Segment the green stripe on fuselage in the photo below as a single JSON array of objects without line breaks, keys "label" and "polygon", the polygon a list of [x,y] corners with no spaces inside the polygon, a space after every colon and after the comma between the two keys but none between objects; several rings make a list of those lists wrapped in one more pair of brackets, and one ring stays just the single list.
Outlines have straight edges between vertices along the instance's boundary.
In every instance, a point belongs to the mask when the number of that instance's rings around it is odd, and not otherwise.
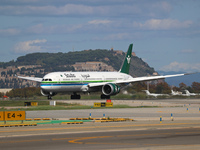
[{"label": "green stripe on fuselage", "polygon": [[49,84],[56,83],[95,83],[108,82],[112,82],[116,80],[97,80],[89,81],[85,80],[83,81],[43,81],[40,83],[51,83]]}]

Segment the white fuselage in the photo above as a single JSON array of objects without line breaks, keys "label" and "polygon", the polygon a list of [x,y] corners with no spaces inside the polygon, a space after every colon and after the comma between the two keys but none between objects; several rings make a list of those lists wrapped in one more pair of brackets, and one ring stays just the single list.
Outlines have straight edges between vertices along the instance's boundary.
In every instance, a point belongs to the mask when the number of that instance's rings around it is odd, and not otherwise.
[{"label": "white fuselage", "polygon": [[105,83],[114,82],[120,80],[120,81],[124,80],[123,81],[133,78],[129,75],[124,73],[116,72],[52,72],[54,73],[50,73],[44,76],[40,86],[41,86],[41,89],[48,92],[88,92],[99,91],[99,89],[98,87],[94,88],[90,88],[88,85],[88,84],[93,83]]}]

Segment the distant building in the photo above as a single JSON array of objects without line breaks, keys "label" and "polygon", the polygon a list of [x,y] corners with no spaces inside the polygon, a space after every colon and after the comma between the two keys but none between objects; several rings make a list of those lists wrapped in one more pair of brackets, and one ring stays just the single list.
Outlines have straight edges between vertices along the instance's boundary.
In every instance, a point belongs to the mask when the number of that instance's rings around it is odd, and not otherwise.
[{"label": "distant building", "polygon": [[136,56],[135,52],[132,52],[132,56]]},{"label": "distant building", "polygon": [[43,67],[40,65],[25,65],[24,66],[20,66],[16,67],[19,69],[24,68],[26,69],[31,68]]},{"label": "distant building", "polygon": [[0,88],[0,93],[2,93],[6,94],[6,93],[11,91],[13,89],[11,88],[7,88],[9,89],[5,88],[5,90],[3,87],[1,90]]},{"label": "distant building", "polygon": [[[117,54],[122,55],[123,55],[124,52],[121,50],[115,50],[112,48],[111,47],[111,51],[114,51],[116,56]],[[132,52],[132,56],[136,56],[135,52]]]},{"label": "distant building", "polygon": [[116,53],[115,55],[119,54],[119,55],[123,55],[123,51],[121,50],[115,50],[115,54]]},{"label": "distant building", "polygon": [[72,66],[74,67],[75,71],[115,71],[113,67],[106,64],[102,62],[78,62],[73,65]]},{"label": "distant building", "polygon": [[153,76],[155,76],[159,75],[156,71],[155,73],[154,71]]}]

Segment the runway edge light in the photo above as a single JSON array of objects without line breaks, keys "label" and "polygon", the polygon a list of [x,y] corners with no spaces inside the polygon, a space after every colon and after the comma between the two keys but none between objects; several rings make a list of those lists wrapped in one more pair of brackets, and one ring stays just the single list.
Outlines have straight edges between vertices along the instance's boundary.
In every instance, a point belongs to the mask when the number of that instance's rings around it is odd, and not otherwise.
[{"label": "runway edge light", "polygon": [[171,113],[171,121],[175,120],[173,118],[173,113]]},{"label": "runway edge light", "polygon": [[160,123],[162,123],[162,116],[160,116]]}]

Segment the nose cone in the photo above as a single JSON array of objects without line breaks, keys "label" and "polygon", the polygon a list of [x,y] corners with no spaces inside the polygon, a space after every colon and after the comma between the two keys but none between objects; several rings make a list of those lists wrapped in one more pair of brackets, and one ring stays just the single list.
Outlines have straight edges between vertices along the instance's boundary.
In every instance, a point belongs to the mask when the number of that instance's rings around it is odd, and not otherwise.
[{"label": "nose cone", "polygon": [[51,89],[51,85],[46,83],[41,83],[40,86],[41,89],[47,91]]},{"label": "nose cone", "polygon": [[55,88],[55,82],[56,84],[55,80],[55,76],[56,78],[57,73],[50,73],[44,76],[42,81],[40,85],[41,89],[46,91],[49,92],[55,89],[54,86]]},{"label": "nose cone", "polygon": [[40,87],[42,90],[49,91],[51,88],[51,84],[49,80],[50,79],[47,79],[43,78],[42,83],[41,81]]}]

